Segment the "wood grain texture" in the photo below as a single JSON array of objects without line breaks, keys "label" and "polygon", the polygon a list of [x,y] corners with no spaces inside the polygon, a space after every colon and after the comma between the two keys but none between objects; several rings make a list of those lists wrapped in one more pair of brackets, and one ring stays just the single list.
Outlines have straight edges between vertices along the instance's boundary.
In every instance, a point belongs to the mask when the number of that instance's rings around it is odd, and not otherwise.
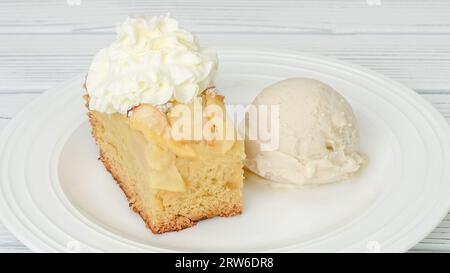
[{"label": "wood grain texture", "polygon": [[164,1],[133,0],[129,1],[104,1],[80,0],[40,1],[38,6],[34,0],[20,1],[8,0],[0,3],[0,33],[13,33],[22,32],[45,33],[76,32],[80,33],[95,32],[112,32],[114,25],[129,14],[140,14],[159,15],[169,12],[180,20],[184,26],[198,33],[216,33],[220,32],[237,33],[268,33],[272,34],[289,33],[375,33],[450,33],[449,5],[447,1],[396,1],[378,0],[328,1],[319,0],[299,1],[248,0],[206,1],[195,0],[183,1],[172,0]]},{"label": "wood grain texture", "polygon": [[[201,34],[200,37],[203,44],[216,48],[262,48],[287,49],[307,53],[319,54],[347,60],[374,70],[416,89],[448,89],[450,85],[450,53],[449,38],[445,35],[427,35],[425,40],[422,35],[375,35],[365,34],[343,35],[312,35],[308,34],[296,35],[285,34],[267,37],[261,34]],[[86,71],[93,56],[97,51],[114,38],[111,34],[99,35],[76,34],[52,35],[25,35],[0,35],[3,41],[0,45],[0,61],[3,65],[0,69],[1,73],[5,76],[0,83],[0,92],[8,91],[12,89],[22,89],[26,91],[44,90],[52,86],[58,81],[62,81]],[[16,46],[10,48],[11,43]]]},{"label": "wood grain texture", "polygon": [[[295,50],[301,52],[325,55],[349,61],[374,70],[405,84],[414,89],[437,108],[450,124],[450,15],[450,1],[403,1],[371,0],[335,1],[315,0],[303,1],[249,0],[180,0],[161,1],[137,0],[131,1],[107,0],[45,0],[37,2],[32,0],[2,0],[0,7],[0,132],[11,119],[29,103],[47,89],[85,71],[95,53],[113,39],[114,25],[128,14],[144,13],[151,15],[170,13],[179,20],[184,27],[196,33],[204,45],[216,48],[263,48]],[[434,251],[450,251],[450,214],[434,231],[411,251],[429,252]],[[24,252],[29,251],[0,224],[0,252]]]},{"label": "wood grain texture", "polygon": [[[13,236],[0,222],[0,253],[5,253],[12,252],[16,253],[17,252],[32,252]],[[0,120],[0,129],[2,124]]]}]

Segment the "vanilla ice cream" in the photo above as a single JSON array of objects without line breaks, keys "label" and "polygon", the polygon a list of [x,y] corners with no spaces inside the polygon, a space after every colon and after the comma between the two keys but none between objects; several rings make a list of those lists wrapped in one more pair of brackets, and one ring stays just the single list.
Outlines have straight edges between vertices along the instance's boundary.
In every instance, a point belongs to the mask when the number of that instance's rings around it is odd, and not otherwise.
[{"label": "vanilla ice cream", "polygon": [[327,84],[316,80],[304,78],[290,78],[276,83],[266,88],[255,98],[253,105],[279,105],[279,147],[269,151],[261,149],[262,141],[245,139],[246,152],[247,156],[246,167],[257,174],[268,179],[275,186],[290,186],[329,183],[345,179],[356,173],[365,162],[365,156],[359,151],[359,136],[356,118],[349,103],[340,94]]}]

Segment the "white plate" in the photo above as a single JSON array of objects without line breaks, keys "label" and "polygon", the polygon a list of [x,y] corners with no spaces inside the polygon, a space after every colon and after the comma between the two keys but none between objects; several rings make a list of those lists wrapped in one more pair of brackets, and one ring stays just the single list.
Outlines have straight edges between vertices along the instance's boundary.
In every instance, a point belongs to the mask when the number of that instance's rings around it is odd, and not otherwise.
[{"label": "white plate", "polygon": [[343,94],[353,106],[359,122],[363,149],[370,159],[368,166],[355,179],[337,184],[293,190],[275,190],[255,181],[256,177],[249,174],[244,187],[244,214],[230,218],[216,218],[201,222],[195,227],[179,232],[154,235],[146,228],[140,218],[130,210],[123,194],[98,160],[97,149],[91,137],[82,98],[83,74],[43,94],[12,121],[2,134],[0,150],[0,209],[3,222],[23,242],[34,251],[309,251],[406,251],[429,233],[447,213],[450,202],[450,158],[448,125],[438,112],[411,90],[378,74],[356,66],[323,58],[265,51],[224,51],[220,53],[221,63],[218,85],[229,103],[249,103],[263,87],[281,79],[294,76],[314,77],[330,84]]}]

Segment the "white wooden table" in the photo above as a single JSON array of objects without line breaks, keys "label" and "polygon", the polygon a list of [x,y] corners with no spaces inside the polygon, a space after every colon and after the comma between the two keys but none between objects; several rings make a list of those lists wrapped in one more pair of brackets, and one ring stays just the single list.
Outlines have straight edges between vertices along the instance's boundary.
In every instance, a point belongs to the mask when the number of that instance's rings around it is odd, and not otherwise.
[{"label": "white wooden table", "polygon": [[[150,15],[157,15],[169,12],[186,28],[196,33],[203,43],[211,47],[250,47],[286,49],[331,56],[356,63],[384,74],[412,88],[435,106],[450,123],[450,1],[405,1],[371,0],[333,1],[220,0],[157,1],[141,0],[132,1],[72,0],[56,0],[28,1],[0,0],[0,131],[21,109],[47,89],[86,70],[93,55],[113,38],[114,24],[121,21],[127,14],[144,13]],[[450,214],[426,239],[414,247],[411,251],[450,251]],[[0,252],[25,252],[30,251],[21,243],[0,223]]]}]

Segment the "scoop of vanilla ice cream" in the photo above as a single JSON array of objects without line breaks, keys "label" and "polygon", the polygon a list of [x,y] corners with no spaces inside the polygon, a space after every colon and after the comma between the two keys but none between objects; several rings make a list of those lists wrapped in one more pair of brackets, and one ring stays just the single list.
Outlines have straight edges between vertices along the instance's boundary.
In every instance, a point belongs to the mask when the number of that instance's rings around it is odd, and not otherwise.
[{"label": "scoop of vanilla ice cream", "polygon": [[261,148],[261,142],[257,140],[250,140],[246,137],[246,167],[257,174],[270,180],[273,185],[282,186],[288,186],[329,183],[347,178],[358,171],[365,161],[365,156],[359,152],[359,135],[355,116],[349,103],[336,90],[324,83],[316,80],[304,78],[290,78],[276,83],[264,89],[254,100],[253,105],[279,105],[279,146],[275,150],[267,151]]}]

